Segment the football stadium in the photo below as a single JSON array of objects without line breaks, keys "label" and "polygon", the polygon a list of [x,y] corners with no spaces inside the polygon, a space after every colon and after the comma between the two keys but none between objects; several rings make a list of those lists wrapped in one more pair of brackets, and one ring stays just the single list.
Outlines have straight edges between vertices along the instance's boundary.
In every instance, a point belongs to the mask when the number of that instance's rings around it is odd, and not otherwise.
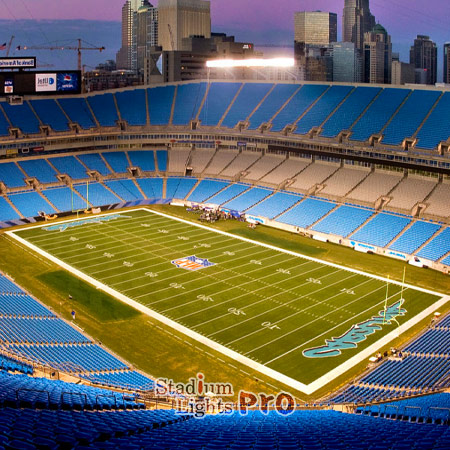
[{"label": "football stadium", "polygon": [[0,102],[0,449],[126,448],[187,449],[447,449],[450,444],[450,126],[450,90],[442,87],[396,87],[341,83],[198,80],[74,95],[26,96]]}]

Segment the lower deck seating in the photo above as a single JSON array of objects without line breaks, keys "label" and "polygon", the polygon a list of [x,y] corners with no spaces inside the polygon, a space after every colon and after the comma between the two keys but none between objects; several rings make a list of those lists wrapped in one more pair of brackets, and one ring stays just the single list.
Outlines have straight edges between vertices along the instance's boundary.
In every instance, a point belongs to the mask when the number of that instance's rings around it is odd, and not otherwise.
[{"label": "lower deck seating", "polygon": [[296,195],[278,192],[272,196],[263,201],[254,207],[249,209],[246,214],[250,214],[265,217],[272,219],[279,215],[300,201],[303,197],[300,195]]},{"label": "lower deck seating", "polygon": [[156,178],[143,178],[141,179],[136,179],[139,185],[147,197],[148,198],[156,198],[158,199],[163,197],[163,184],[162,179]]},{"label": "lower deck seating", "polygon": [[291,225],[302,228],[306,228],[313,224],[328,213],[334,208],[336,207],[336,204],[312,198],[307,198],[299,204],[276,219],[277,222],[285,223]]},{"label": "lower deck seating", "polygon": [[447,254],[450,250],[450,226],[441,232],[436,237],[417,253],[417,256],[425,258],[434,261],[436,261]]},{"label": "lower deck seating", "polygon": [[125,201],[133,201],[142,199],[142,195],[132,180],[123,179],[125,180],[119,180],[105,181],[104,184],[118,195],[122,199]]},{"label": "lower deck seating", "polygon": [[196,178],[179,178],[175,177],[173,178],[168,178],[166,186],[166,198],[184,199],[189,193],[198,181]]},{"label": "lower deck seating", "polygon": [[232,184],[228,187],[214,196],[208,199],[208,203],[214,204],[221,205],[227,202],[249,189],[250,187],[249,185],[236,183],[237,184]]},{"label": "lower deck seating", "polygon": [[214,180],[210,180],[206,179],[207,180],[201,180],[199,184],[187,199],[189,201],[199,203],[205,202],[208,199],[229,185],[229,183],[225,181]]},{"label": "lower deck seating", "polygon": [[273,191],[267,189],[257,188],[253,188],[247,191],[226,203],[222,206],[225,208],[242,212],[246,210],[261,201],[265,198],[269,196]]},{"label": "lower deck seating", "polygon": [[85,198],[84,200],[77,194],[76,189],[72,190],[68,187],[60,187],[56,188],[46,189],[42,191],[43,195],[48,198],[53,205],[61,212],[81,210],[86,208],[87,206]]},{"label": "lower deck seating", "polygon": [[10,194],[9,198],[11,201],[22,214],[25,217],[32,217],[37,216],[40,211],[44,212],[47,214],[53,214],[56,212],[52,206],[43,198],[37,193],[37,192],[33,191],[24,193]]}]

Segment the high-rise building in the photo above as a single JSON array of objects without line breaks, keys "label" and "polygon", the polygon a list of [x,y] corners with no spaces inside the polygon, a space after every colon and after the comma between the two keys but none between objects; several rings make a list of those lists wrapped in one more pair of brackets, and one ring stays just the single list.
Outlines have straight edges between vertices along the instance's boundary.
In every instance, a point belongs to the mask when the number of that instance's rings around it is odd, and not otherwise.
[{"label": "high-rise building", "polygon": [[443,82],[447,84],[450,84],[450,42],[448,42],[444,44],[444,71]]},{"label": "high-rise building", "polygon": [[410,48],[410,63],[414,65],[416,69],[424,69],[426,72],[426,84],[433,85],[437,82],[437,47],[435,43],[430,40],[429,36],[419,35],[414,41],[414,45]]},{"label": "high-rise building", "polygon": [[315,11],[311,12],[304,11],[294,13],[294,38],[295,42],[302,42],[308,45],[325,46],[332,42],[337,42],[337,14],[328,12]]},{"label": "high-rise building", "polygon": [[414,84],[415,82],[415,69],[413,65],[397,60],[392,60],[392,78],[391,83],[394,85],[402,85],[411,83]]},{"label": "high-rise building", "polygon": [[363,58],[363,81],[367,83],[378,84],[391,84],[392,54],[392,48],[391,39],[384,27],[378,24],[369,32],[365,33],[364,37]]},{"label": "high-rise building", "polygon": [[159,24],[158,29],[158,45],[162,47],[163,51],[177,51],[182,50],[182,40],[191,36],[201,36],[207,39],[211,38],[211,28],[210,1],[200,0],[159,0],[158,9],[158,20]]},{"label": "high-rise building", "polygon": [[348,82],[350,83],[361,82],[361,58],[360,53],[356,48],[354,43],[348,42],[334,42],[331,47],[332,51],[333,82]]},{"label": "high-rise building", "polygon": [[150,53],[150,49],[158,44],[158,9],[147,3],[140,7],[134,15],[133,39],[132,62],[132,68],[139,73],[143,71]]},{"label": "high-rise building", "polygon": [[358,50],[362,50],[364,42],[364,38],[365,34],[373,29],[375,25],[375,17],[371,14],[369,6],[369,0],[345,0],[342,22],[343,42],[353,42]]}]

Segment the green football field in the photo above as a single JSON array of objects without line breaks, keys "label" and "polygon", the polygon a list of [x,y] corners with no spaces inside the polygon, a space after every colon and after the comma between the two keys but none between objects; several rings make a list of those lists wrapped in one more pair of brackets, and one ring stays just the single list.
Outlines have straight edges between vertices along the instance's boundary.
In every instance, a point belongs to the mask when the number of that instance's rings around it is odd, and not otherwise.
[{"label": "green football field", "polygon": [[[10,234],[75,273],[101,288],[110,287],[119,299],[135,301],[148,308],[145,312],[213,348],[296,388],[307,392],[307,386],[326,376],[337,376],[346,365],[368,357],[383,339],[393,339],[407,327],[417,322],[436,307],[442,296],[422,289],[406,286],[255,242],[145,209],[140,209],[92,218],[37,226]],[[142,342],[151,357],[151,348],[156,343]]]}]

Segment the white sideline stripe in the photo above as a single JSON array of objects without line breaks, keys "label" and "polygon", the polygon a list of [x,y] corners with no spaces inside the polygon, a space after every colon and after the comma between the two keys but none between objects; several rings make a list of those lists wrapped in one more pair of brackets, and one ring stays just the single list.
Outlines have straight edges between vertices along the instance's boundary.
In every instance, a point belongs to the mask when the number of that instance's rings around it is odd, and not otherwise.
[{"label": "white sideline stripe", "polygon": [[[418,323],[450,301],[450,296],[407,284],[403,286],[442,298],[417,315],[357,354],[308,385],[302,383],[295,379],[254,361],[222,345],[217,343],[129,298],[78,270],[65,263],[22,238],[16,235],[14,231],[6,231],[5,233],[27,247],[40,254],[61,267],[134,308],[147,315],[217,351],[270,377],[308,395],[310,395],[350,369],[363,360],[369,357],[381,347],[385,345]],[[332,267],[402,286],[402,282],[397,282],[386,278],[342,266],[337,264],[324,261],[270,245],[219,230],[209,228],[203,225],[193,223],[189,221],[145,208],[138,208],[153,214],[211,231],[270,249],[302,258]],[[43,224],[26,229],[40,228],[48,224]],[[118,213],[117,212],[102,214],[105,216]],[[81,220],[79,219],[72,219],[67,222]]]}]

